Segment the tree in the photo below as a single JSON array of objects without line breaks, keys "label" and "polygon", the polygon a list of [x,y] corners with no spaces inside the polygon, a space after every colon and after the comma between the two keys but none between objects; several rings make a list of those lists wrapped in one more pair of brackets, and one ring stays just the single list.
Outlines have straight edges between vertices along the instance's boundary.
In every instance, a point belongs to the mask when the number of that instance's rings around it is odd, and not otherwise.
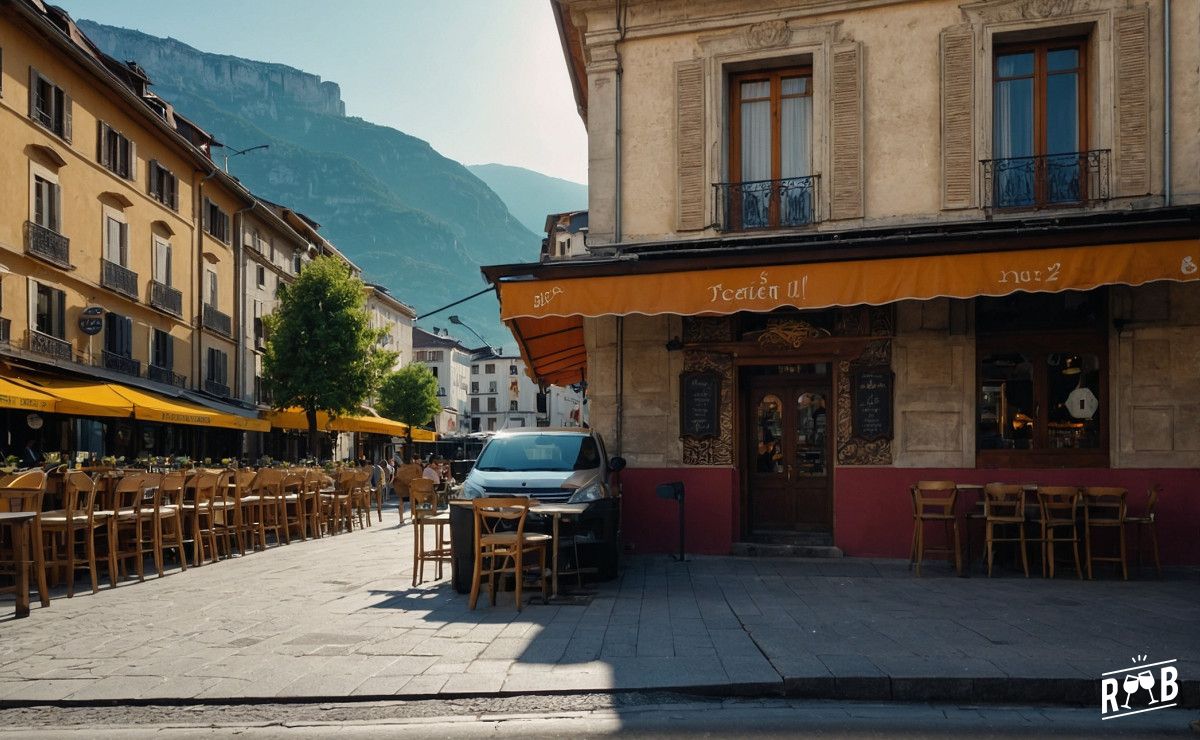
[{"label": "tree", "polygon": [[319,257],[306,265],[294,283],[280,285],[277,310],[263,319],[267,337],[263,361],[263,377],[275,408],[299,407],[304,410],[308,424],[308,455],[319,457],[317,415],[321,410],[333,416],[355,412],[368,396],[375,392],[396,357],[395,353],[381,350],[377,343],[385,331],[372,329],[364,305],[364,287],[344,263],[332,257]]},{"label": "tree", "polygon": [[408,425],[406,450],[408,459],[412,461],[412,428],[426,424],[432,420],[442,409],[437,394],[438,383],[436,378],[428,367],[420,363],[412,363],[387,376],[380,387],[378,409],[382,415],[402,422]]}]

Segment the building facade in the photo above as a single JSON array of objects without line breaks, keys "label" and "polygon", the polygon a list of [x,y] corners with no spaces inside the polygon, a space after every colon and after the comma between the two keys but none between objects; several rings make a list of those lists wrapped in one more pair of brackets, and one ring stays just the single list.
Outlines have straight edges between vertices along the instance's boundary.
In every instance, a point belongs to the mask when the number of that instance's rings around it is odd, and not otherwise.
[{"label": "building facade", "polygon": [[438,380],[438,396],[443,408],[434,421],[435,431],[442,435],[455,435],[470,431],[470,415],[469,386],[473,351],[462,344],[443,330],[435,329],[432,333],[418,327],[413,329],[413,360],[427,365]]},{"label": "building facade", "polygon": [[1189,391],[1200,378],[1200,209],[1200,16],[1166,16],[1164,2],[1139,0],[787,2],[718,0],[701,4],[553,2],[572,84],[589,133],[589,259],[485,268],[533,375],[543,382],[586,382],[592,423],[631,465],[624,473],[624,537],[636,551],[667,550],[673,506],[655,499],[655,484],[680,479],[687,485],[689,548],[726,554],[744,543],[823,541],[851,555],[904,557],[911,532],[910,484],[927,479],[1126,487],[1131,511],[1145,510],[1148,488],[1159,484],[1159,539],[1165,561],[1200,562],[1193,533],[1200,522],[1200,419]]},{"label": "building facade", "polygon": [[371,329],[383,330],[384,334],[378,343],[381,349],[396,353],[393,369],[399,369],[413,360],[413,323],[417,315],[412,308],[395,297],[383,286],[368,283],[365,287],[365,306],[369,316]]}]

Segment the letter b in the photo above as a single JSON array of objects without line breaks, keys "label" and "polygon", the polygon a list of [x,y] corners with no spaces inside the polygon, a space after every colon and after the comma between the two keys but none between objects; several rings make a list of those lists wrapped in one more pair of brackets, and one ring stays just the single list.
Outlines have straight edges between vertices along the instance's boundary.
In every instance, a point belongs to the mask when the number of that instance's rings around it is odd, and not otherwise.
[{"label": "letter b", "polygon": [[1178,696],[1179,690],[1177,679],[1178,679],[1178,671],[1175,666],[1168,665],[1162,668],[1160,672],[1160,702],[1168,702],[1173,700]]}]

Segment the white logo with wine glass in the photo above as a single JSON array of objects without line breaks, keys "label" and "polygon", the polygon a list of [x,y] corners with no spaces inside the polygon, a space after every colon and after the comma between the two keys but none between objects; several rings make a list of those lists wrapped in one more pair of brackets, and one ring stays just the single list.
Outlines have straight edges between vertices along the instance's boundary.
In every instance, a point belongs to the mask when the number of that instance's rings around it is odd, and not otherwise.
[{"label": "white logo with wine glass", "polygon": [[1118,718],[1176,706],[1175,700],[1179,694],[1178,671],[1175,659],[1145,664],[1148,655],[1140,655],[1132,658],[1133,666],[1102,674],[1101,714],[1103,720]]}]

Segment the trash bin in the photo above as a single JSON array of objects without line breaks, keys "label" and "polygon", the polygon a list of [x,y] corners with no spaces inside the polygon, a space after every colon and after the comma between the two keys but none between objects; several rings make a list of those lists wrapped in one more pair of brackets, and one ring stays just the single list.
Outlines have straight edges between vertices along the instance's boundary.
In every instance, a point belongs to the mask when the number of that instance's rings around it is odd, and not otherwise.
[{"label": "trash bin", "polygon": [[474,560],[473,555],[474,523],[474,510],[468,501],[466,505],[454,503],[450,507],[450,534],[452,553],[451,566],[453,587],[457,593],[465,594],[470,592],[473,576]]}]

